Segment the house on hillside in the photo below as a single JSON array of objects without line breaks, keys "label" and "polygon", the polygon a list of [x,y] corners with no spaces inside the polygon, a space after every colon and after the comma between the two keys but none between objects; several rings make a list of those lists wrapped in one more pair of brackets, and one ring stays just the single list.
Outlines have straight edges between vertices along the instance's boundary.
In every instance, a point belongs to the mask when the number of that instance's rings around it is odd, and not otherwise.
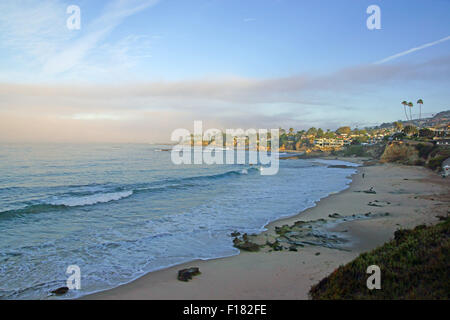
[{"label": "house on hillside", "polygon": [[443,139],[438,139],[434,140],[434,143],[438,146],[444,146],[449,147],[450,145],[450,138],[445,138]]},{"label": "house on hillside", "polygon": [[331,138],[331,139],[324,138],[314,139],[314,146],[317,147],[322,150],[333,149],[341,149],[343,146],[352,144],[351,143],[351,139],[335,139]]}]

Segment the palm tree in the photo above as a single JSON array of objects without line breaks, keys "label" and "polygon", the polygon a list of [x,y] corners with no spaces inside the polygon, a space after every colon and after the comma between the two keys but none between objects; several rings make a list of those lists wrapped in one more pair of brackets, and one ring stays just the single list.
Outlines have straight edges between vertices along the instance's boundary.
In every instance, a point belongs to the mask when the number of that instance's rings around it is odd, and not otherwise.
[{"label": "palm tree", "polygon": [[420,98],[417,102],[417,103],[420,107],[419,116],[419,124],[420,126],[421,118],[421,109],[423,104],[423,100],[421,99]]},{"label": "palm tree", "polygon": [[406,110],[406,106],[409,104],[405,101],[404,100],[401,104],[403,105],[406,118],[407,122],[408,120],[408,116]]},{"label": "palm tree", "polygon": [[409,108],[410,106],[410,111],[409,109],[410,113],[410,119],[412,122],[412,115],[411,111],[413,107],[413,103],[411,102],[409,102],[408,105]]}]

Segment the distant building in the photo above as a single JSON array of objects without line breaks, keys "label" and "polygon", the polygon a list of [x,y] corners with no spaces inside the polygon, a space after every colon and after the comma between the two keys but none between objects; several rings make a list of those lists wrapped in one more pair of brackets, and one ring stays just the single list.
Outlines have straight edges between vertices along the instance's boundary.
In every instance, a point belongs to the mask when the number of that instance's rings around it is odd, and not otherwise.
[{"label": "distant building", "polygon": [[321,149],[339,149],[346,145],[350,145],[351,143],[351,139],[336,139],[330,138],[332,139],[323,138],[319,138],[321,139],[315,139],[314,142],[314,146],[315,146]]},{"label": "distant building", "polygon": [[440,139],[434,140],[435,144],[439,146],[450,146],[450,138],[446,138],[448,139]]}]

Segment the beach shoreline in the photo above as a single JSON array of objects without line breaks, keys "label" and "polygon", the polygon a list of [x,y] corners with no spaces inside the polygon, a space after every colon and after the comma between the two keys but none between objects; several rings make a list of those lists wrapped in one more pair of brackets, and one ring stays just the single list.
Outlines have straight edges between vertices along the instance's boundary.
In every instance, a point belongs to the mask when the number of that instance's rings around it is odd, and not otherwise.
[{"label": "beach shoreline", "polygon": [[[352,181],[346,189],[323,198],[314,206],[288,218],[282,218],[268,224],[264,232],[251,237],[251,241],[262,245],[277,238],[276,229],[286,225],[290,226],[299,221],[313,221],[321,219],[332,222],[336,220],[329,215],[336,213],[344,218],[362,214],[382,215],[375,218],[351,221],[343,221],[328,230],[334,232],[340,232],[351,240],[342,251],[321,246],[305,246],[296,251],[273,251],[267,246],[258,252],[243,252],[234,256],[203,261],[197,260],[149,273],[127,284],[111,289],[82,297],[81,299],[214,299],[243,299],[308,299],[309,288],[341,265],[350,262],[361,253],[374,248],[391,239],[396,229],[403,228],[410,228],[423,223],[434,223],[438,221],[437,215],[447,215],[449,184],[435,173],[422,167],[411,167],[389,164],[364,165],[365,158],[326,157],[321,159],[355,162],[361,165],[351,177]],[[176,279],[178,271],[190,267],[200,267],[201,274],[189,282],[182,282]],[[374,194],[363,193],[371,188],[377,192]]]}]

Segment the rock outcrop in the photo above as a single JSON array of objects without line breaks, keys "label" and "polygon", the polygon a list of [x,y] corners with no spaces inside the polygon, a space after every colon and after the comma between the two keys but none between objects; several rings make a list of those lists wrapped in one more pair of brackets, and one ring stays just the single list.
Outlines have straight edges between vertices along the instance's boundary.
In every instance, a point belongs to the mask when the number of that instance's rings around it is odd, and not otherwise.
[{"label": "rock outcrop", "polygon": [[69,288],[67,287],[61,287],[55,290],[51,291],[52,294],[57,295],[62,295],[66,294],[69,290]]},{"label": "rock outcrop", "polygon": [[192,279],[192,277],[200,274],[199,268],[197,267],[191,267],[191,268],[180,270],[178,273],[178,280],[186,282]]}]

